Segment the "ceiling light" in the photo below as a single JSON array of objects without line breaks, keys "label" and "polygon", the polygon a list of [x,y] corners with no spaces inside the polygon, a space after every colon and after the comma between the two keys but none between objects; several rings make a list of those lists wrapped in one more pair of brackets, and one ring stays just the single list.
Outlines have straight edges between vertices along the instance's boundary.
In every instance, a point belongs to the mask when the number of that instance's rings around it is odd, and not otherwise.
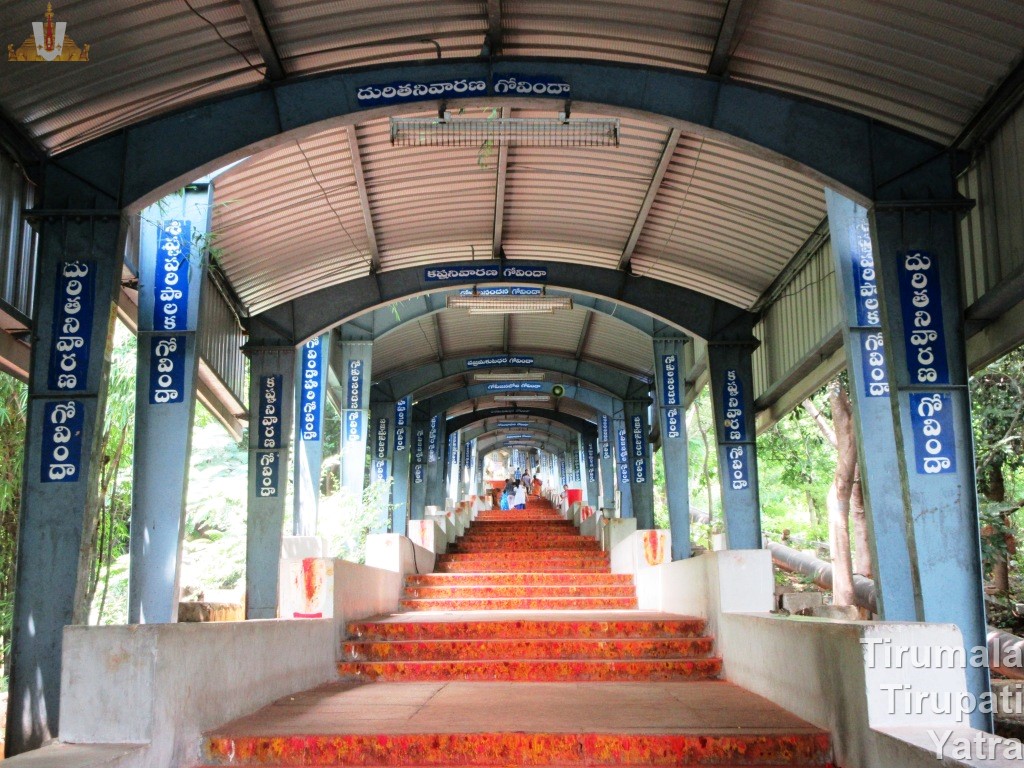
[{"label": "ceiling light", "polygon": [[556,146],[617,147],[619,143],[620,121],[616,118],[572,118],[562,114],[555,118],[521,118],[505,117],[483,118],[452,117],[450,112],[445,112],[442,117],[390,118],[390,136],[392,145],[405,146],[461,146],[479,148],[487,143],[491,146]]},{"label": "ceiling light", "polygon": [[507,373],[478,373],[473,376],[474,381],[542,381],[545,377],[545,373],[523,372],[511,372]]},{"label": "ceiling light", "polygon": [[550,399],[550,395],[544,394],[514,394],[510,395],[500,395],[494,396],[494,400],[502,402],[517,401],[545,401]]},{"label": "ceiling light", "polygon": [[468,309],[470,314],[501,314],[550,313],[556,310],[571,310],[573,306],[572,298],[567,296],[485,296],[475,295],[467,296],[449,295],[445,301],[448,309]]}]

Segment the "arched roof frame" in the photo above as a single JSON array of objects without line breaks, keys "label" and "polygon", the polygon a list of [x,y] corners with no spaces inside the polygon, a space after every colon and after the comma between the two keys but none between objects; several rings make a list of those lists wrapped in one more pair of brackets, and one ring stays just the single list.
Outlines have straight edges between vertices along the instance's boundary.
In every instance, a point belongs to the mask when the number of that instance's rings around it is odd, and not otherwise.
[{"label": "arched roof frame", "polygon": [[588,437],[593,437],[596,433],[596,424],[573,415],[551,410],[531,408],[491,408],[460,415],[447,419],[447,425],[449,432],[491,420],[512,421],[518,421],[534,419],[545,420],[561,424]]},{"label": "arched roof frame", "polygon": [[566,443],[578,433],[574,430],[563,426],[554,421],[546,424],[523,428],[512,429],[495,427],[477,426],[463,431],[462,436],[466,441],[505,433],[520,434],[527,432],[555,437]]},{"label": "arched roof frame", "polygon": [[[444,413],[449,409],[464,402],[503,393],[488,392],[485,385],[477,384],[466,387],[460,387],[440,393],[436,396],[419,401],[416,405],[416,409],[430,417]],[[598,413],[611,417],[622,410],[622,401],[607,394],[595,391],[584,386],[566,385],[564,394],[561,399],[580,402]],[[552,382],[539,382],[541,389],[530,394],[551,393]]]},{"label": "arched roof frame", "polygon": [[[373,109],[359,108],[359,90],[383,83],[482,80],[488,83],[507,75],[556,77],[571,85],[573,104],[590,111],[659,116],[669,125],[732,143],[748,152],[798,170],[864,204],[883,199],[912,199],[954,193],[950,151],[931,141],[880,123],[869,117],[766,88],[703,75],[616,64],[558,60],[478,59],[370,68],[265,84],[135,125],[49,160],[43,193],[46,207],[138,209],[197,177],[289,138],[308,136],[332,126],[420,109],[431,100]],[[550,285],[610,298],[650,310],[669,323],[708,340],[750,340],[751,313],[693,291],[610,269],[585,269],[575,264],[549,263]],[[399,298],[426,292],[420,268],[384,272],[332,286],[277,306],[249,320],[251,337],[256,344],[298,344],[328,327]],[[492,96],[448,101],[448,106],[519,104],[535,101]],[[691,301],[700,309],[686,312]]]},{"label": "arched roof frame", "polygon": [[[482,442],[478,443],[477,452],[478,456],[485,457],[489,454],[495,451],[505,447],[501,442],[500,437],[496,437],[485,438]],[[543,450],[549,452],[569,451],[569,446],[558,438],[554,438],[549,442],[542,440],[540,444],[536,446],[531,446],[525,450]]]},{"label": "arched roof frame", "polygon": [[[562,375],[590,385],[595,391],[620,400],[629,399],[641,399],[648,396],[649,381],[587,361],[576,363],[573,359],[544,354],[536,354],[534,365],[528,369],[532,372]],[[388,400],[396,400],[409,396],[415,397],[416,393],[428,387],[472,375],[475,371],[466,369],[465,361],[470,358],[461,357],[438,362],[427,363],[415,369],[403,372],[377,382],[376,386],[384,388],[389,394]],[[554,382],[548,380],[534,383],[548,385],[544,391],[549,392]],[[486,369],[486,372],[501,373],[504,369]],[[568,388],[573,384],[562,384]],[[496,391],[488,394],[501,394]]]}]

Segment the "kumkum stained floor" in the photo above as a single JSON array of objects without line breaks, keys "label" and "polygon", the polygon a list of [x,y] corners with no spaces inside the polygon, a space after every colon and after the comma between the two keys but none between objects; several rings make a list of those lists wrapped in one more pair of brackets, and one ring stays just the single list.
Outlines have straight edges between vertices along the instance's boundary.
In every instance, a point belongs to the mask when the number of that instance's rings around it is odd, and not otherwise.
[{"label": "kumkum stained floor", "polygon": [[676,766],[827,766],[830,752],[828,735],[766,701],[717,678],[722,666],[701,619],[639,611],[631,575],[611,574],[608,557],[593,540],[581,536],[544,501],[532,499],[526,511],[483,512],[448,554],[438,558],[436,573],[408,576],[399,614],[350,623],[338,667],[340,682],[288,697],[206,736],[205,752],[209,765],[310,766]]}]

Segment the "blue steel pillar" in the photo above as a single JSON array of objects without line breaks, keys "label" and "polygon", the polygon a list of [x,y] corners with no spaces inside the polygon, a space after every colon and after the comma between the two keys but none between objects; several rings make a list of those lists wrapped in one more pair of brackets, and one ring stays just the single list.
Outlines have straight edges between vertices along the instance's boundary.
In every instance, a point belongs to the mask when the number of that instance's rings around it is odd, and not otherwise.
[{"label": "blue steel pillar", "polygon": [[200,239],[208,230],[212,189],[206,185],[165,200],[162,223],[150,222],[149,216],[162,217],[154,205],[142,219],[139,249],[139,293],[136,396],[128,608],[128,623],[165,623],[177,621],[180,559],[183,538],[197,366],[197,331],[205,265]]},{"label": "blue steel pillar", "polygon": [[[370,409],[370,435],[369,446],[370,468],[370,483],[386,483],[390,480],[393,464],[393,446],[392,427],[395,410],[395,403],[390,401],[372,403]],[[391,527],[392,523],[387,504],[381,510],[374,528],[374,533],[387,533]],[[384,500],[391,498],[389,493]]]},{"label": "blue steel pillar", "polygon": [[845,345],[865,511],[870,531],[871,549],[879,614],[885,620],[912,621],[918,619],[904,507],[901,474],[892,470],[902,462],[897,450],[887,367],[884,352],[880,299],[878,292],[870,228],[867,209],[826,188],[831,244],[838,288],[843,305]]},{"label": "blue steel pillar", "polygon": [[655,381],[658,405],[659,427],[665,474],[666,494],[671,534],[673,560],[687,559],[691,556],[687,439],[684,402],[685,394],[685,378],[683,368],[683,351],[686,339],[680,336],[654,339],[655,365]]},{"label": "blue steel pillar", "polygon": [[410,507],[410,458],[411,454],[410,441],[411,430],[410,421],[411,399],[407,397],[396,402],[394,412],[394,430],[393,449],[394,453],[392,499],[392,531],[406,536]]},{"label": "blue steel pillar", "polygon": [[298,536],[315,536],[318,528],[318,509],[320,494],[320,482],[323,452],[323,416],[327,386],[326,373],[329,362],[330,333],[315,338],[300,346],[297,352],[297,374],[295,390],[296,425],[295,456],[293,464],[293,533]]},{"label": "blue steel pillar", "polygon": [[365,475],[368,412],[371,386],[372,342],[343,340],[341,346],[342,399],[341,472],[341,486],[352,494],[354,499],[361,500]]},{"label": "blue steel pillar", "polygon": [[599,417],[598,428],[600,486],[600,509],[614,509],[615,478],[614,457],[615,448],[611,417],[602,413]]},{"label": "blue steel pillar", "polygon": [[649,402],[645,400],[626,400],[624,404],[629,450],[630,472],[630,483],[633,516],[637,518],[637,529],[642,530],[655,529],[653,505],[653,478],[650,473],[652,465],[647,414]]},{"label": "blue steel pillar", "polygon": [[[903,495],[918,602],[918,618],[925,621],[954,623],[960,628],[967,650],[987,647],[978,515],[966,358],[957,228],[958,203],[947,158],[943,158],[942,167],[922,170],[920,180],[906,180],[907,188],[921,190],[921,199],[912,201],[876,202],[873,213],[874,255],[882,301],[882,317],[897,448],[902,457],[897,467],[903,481]],[[976,697],[989,691],[988,667],[967,666],[968,687]],[[992,717],[977,708],[971,715],[972,726],[990,731]],[[945,199],[932,201],[931,196],[945,193]]]},{"label": "blue steel pillar", "polygon": [[584,478],[588,504],[596,510],[599,506],[598,458],[599,452],[598,440],[595,434],[581,436],[583,441],[584,455]]},{"label": "blue steel pillar", "polygon": [[731,549],[756,549],[762,547],[757,469],[753,393],[752,354],[757,344],[751,342],[708,342],[708,354],[712,405],[715,418],[721,492],[725,522],[726,545]]},{"label": "blue steel pillar", "polygon": [[256,348],[247,350],[250,360],[250,409],[246,559],[246,619],[276,618],[278,608],[279,568],[286,499],[288,458],[292,424],[295,360],[295,348]]},{"label": "blue steel pillar", "polygon": [[413,430],[410,502],[410,519],[423,519],[427,495],[427,443],[429,427],[429,420],[416,418],[413,423]]},{"label": "blue steel pillar", "polygon": [[619,495],[619,516],[623,518],[630,518],[634,516],[633,511],[631,484],[631,465],[629,443],[625,417],[613,419],[613,429],[615,433],[617,450],[616,457],[616,473]]},{"label": "blue steel pillar", "polygon": [[[5,754],[9,756],[33,749],[57,735],[61,673],[62,630],[65,625],[87,621],[86,607],[74,612],[86,586],[78,574],[88,572],[89,564],[81,561],[84,537],[91,536],[97,511],[96,493],[106,392],[106,364],[115,299],[121,277],[124,244],[118,210],[46,215],[40,222],[36,289],[18,546]],[[61,204],[76,208],[95,204],[86,193],[82,198],[61,199]]]},{"label": "blue steel pillar", "polygon": [[447,422],[443,414],[437,414],[430,419],[427,430],[426,505],[438,507],[439,511],[444,511],[447,490],[446,433]]}]

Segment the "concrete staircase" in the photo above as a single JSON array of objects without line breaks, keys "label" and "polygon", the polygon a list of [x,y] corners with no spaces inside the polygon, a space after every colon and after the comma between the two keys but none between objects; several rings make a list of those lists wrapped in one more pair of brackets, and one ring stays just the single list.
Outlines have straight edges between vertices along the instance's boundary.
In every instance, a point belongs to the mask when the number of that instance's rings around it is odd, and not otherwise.
[{"label": "concrete staircase", "polygon": [[611,574],[608,557],[543,502],[533,501],[526,511],[484,512],[433,573],[408,576],[400,614],[350,624],[338,668],[341,682],[293,696],[206,736],[205,749],[209,765],[482,766],[825,766],[830,751],[828,736],[767,702],[717,678],[722,667],[701,619],[638,611],[632,577]]}]

